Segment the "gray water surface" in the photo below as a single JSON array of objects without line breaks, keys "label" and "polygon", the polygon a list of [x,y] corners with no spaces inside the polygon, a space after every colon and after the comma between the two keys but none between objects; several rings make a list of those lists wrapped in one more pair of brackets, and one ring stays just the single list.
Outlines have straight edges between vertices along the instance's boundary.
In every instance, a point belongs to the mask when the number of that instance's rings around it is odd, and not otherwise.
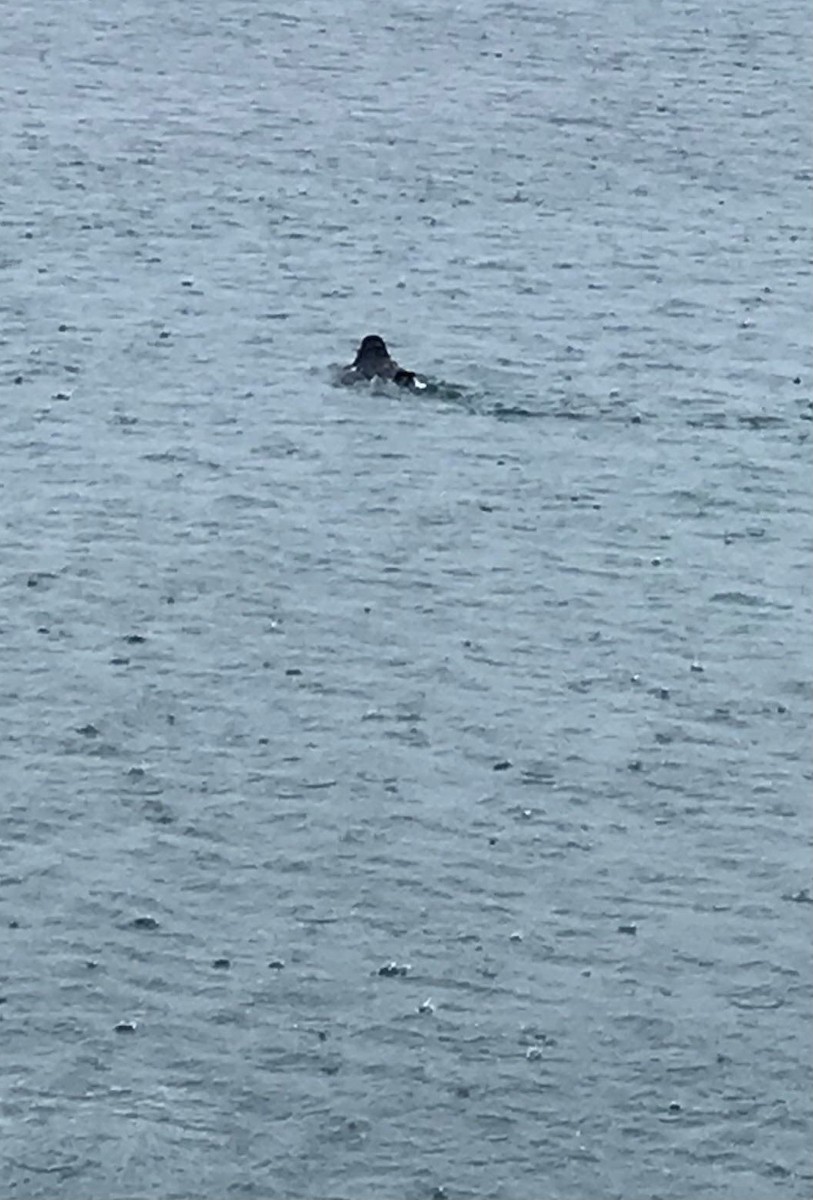
[{"label": "gray water surface", "polygon": [[[305,2],[285,12],[238,0],[39,2],[2,5],[0,155],[0,716],[0,1196],[106,1200],[128,1197],[491,1198],[502,1200],[806,1200],[811,1194],[810,856],[810,105],[808,4],[607,4]],[[458,386],[459,398],[333,388],[330,372],[368,331],[382,334],[401,363]]]}]

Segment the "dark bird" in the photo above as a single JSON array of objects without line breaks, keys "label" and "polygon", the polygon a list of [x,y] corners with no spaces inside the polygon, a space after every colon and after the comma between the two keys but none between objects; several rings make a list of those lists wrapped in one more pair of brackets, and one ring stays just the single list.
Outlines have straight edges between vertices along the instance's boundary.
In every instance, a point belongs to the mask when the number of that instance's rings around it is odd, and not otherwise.
[{"label": "dark bird", "polygon": [[367,335],[362,340],[353,363],[342,369],[341,382],[352,385],[357,382],[381,379],[412,390],[424,390],[428,385],[416,373],[400,366],[390,355],[383,339],[377,335]]}]

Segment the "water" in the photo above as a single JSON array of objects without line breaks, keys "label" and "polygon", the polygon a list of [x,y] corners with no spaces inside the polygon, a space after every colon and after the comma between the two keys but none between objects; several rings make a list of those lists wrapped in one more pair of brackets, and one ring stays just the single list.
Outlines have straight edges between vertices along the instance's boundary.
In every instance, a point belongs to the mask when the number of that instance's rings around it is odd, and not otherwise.
[{"label": "water", "polygon": [[[766,6],[584,3],[563,13],[529,4],[313,3],[271,11],[246,3],[42,3],[3,6],[0,222],[2,313],[0,684],[3,726],[0,1193],[4,1197],[441,1197],[781,1200],[810,1196],[810,687],[809,6],[797,0]],[[329,364],[349,360],[365,332],[382,333],[397,359],[462,391],[420,398],[331,387]]]}]

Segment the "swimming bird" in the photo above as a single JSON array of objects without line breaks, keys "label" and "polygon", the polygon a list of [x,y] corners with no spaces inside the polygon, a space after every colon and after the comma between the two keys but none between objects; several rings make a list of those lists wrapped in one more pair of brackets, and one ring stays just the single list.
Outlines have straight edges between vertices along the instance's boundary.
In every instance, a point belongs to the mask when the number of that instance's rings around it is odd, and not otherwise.
[{"label": "swimming bird", "polygon": [[360,381],[369,381],[375,379],[381,379],[412,390],[424,390],[427,386],[426,382],[415,373],[400,366],[390,355],[384,340],[378,335],[367,335],[361,341],[353,363],[342,369],[341,382],[350,385]]}]

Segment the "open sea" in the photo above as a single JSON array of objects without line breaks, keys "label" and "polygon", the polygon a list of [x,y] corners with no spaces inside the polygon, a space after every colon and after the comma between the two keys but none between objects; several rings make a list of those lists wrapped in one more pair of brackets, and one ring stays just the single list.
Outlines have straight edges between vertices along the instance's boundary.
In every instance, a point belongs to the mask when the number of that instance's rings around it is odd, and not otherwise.
[{"label": "open sea", "polygon": [[[810,2],[530,0],[306,0],[283,9],[244,0],[0,0],[0,1200],[808,1200],[813,1195],[811,963],[811,142]],[[430,395],[333,384],[365,333],[382,334],[397,360],[437,381]]]}]

